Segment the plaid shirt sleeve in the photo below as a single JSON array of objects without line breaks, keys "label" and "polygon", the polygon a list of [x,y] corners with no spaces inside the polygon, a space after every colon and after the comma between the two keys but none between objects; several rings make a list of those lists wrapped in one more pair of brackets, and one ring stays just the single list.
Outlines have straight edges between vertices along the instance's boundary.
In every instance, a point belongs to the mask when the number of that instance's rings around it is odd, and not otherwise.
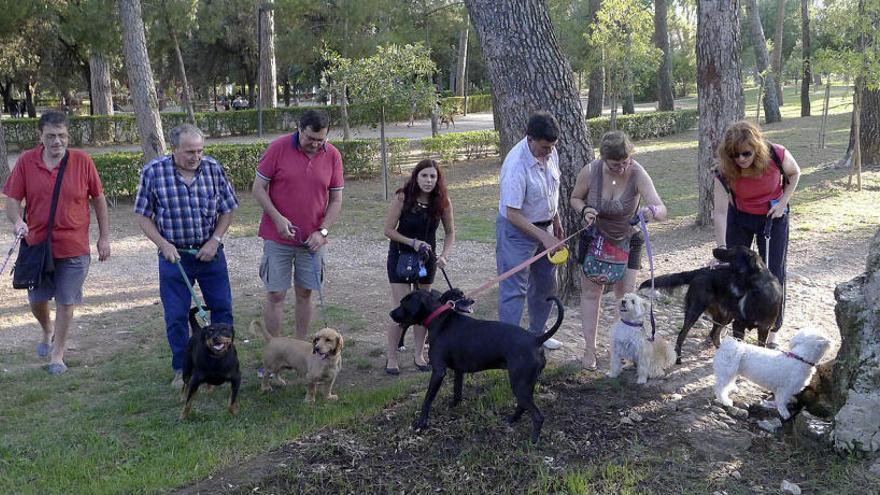
[{"label": "plaid shirt sleeve", "polygon": [[152,192],[153,188],[153,161],[144,167],[141,173],[141,176],[135,199],[134,212],[153,219],[155,215],[155,206]]},{"label": "plaid shirt sleeve", "polygon": [[217,210],[220,215],[225,214],[230,212],[239,206],[239,202],[236,196],[233,186],[227,177],[223,168],[219,163],[212,159],[213,163],[216,164],[217,176],[217,185],[218,203]]}]

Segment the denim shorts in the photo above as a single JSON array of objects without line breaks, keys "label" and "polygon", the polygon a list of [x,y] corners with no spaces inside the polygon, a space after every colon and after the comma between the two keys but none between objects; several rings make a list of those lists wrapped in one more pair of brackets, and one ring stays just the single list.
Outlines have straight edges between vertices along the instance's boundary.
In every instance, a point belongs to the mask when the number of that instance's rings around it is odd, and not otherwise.
[{"label": "denim shorts", "polygon": [[297,287],[312,290],[319,290],[323,278],[323,261],[324,247],[313,253],[303,246],[294,246],[280,243],[270,240],[264,240],[263,254],[259,269],[259,274],[267,292],[283,292],[289,289],[293,283]]},{"label": "denim shorts", "polygon": [[82,304],[82,287],[89,271],[90,259],[89,254],[68,258],[57,258],[53,261],[55,266],[54,283],[51,287],[44,286],[28,291],[28,299],[30,303],[44,302],[54,298],[57,304],[67,305]]}]

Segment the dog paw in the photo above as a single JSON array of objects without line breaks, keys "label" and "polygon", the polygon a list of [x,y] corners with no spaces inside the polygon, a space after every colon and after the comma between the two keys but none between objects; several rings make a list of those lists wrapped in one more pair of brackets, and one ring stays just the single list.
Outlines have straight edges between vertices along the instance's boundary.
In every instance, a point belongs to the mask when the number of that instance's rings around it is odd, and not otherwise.
[{"label": "dog paw", "polygon": [[335,401],[338,400],[338,396],[334,394],[331,394],[327,396],[327,400]]},{"label": "dog paw", "polygon": [[315,397],[313,396],[307,396],[304,398],[304,402],[307,403],[314,403],[315,401]]},{"label": "dog paw", "polygon": [[416,431],[420,431],[424,429],[427,425],[427,420],[423,419],[418,419],[413,423],[412,428],[412,429]]},{"label": "dog paw", "polygon": [[228,407],[228,411],[230,415],[236,416],[238,412],[238,408],[237,404],[233,404]]},{"label": "dog paw", "polygon": [[266,386],[261,386],[261,391],[267,393],[273,391],[273,387],[270,385],[264,385]]}]

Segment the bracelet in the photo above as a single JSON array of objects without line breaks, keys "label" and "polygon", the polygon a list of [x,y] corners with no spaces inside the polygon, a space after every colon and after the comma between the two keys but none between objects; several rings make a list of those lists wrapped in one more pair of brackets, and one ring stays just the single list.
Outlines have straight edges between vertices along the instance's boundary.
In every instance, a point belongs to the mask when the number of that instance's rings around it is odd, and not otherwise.
[{"label": "bracelet", "polygon": [[657,215],[657,208],[653,205],[649,204],[647,206],[652,215],[652,219],[653,217],[655,219]]},{"label": "bracelet", "polygon": [[590,209],[594,215],[597,215],[597,211],[593,208],[588,205],[584,205],[580,211],[580,214],[582,218],[584,216],[587,209]]}]

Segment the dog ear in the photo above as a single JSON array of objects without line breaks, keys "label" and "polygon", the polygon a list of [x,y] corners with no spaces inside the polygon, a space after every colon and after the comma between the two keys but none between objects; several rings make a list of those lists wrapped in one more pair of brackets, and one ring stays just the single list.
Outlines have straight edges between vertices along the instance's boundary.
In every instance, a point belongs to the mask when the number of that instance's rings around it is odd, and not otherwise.
[{"label": "dog ear", "polygon": [[337,333],[336,336],[336,345],[334,351],[335,354],[339,354],[342,350],[344,346],[344,340],[341,334]]},{"label": "dog ear", "polygon": [[731,249],[723,248],[714,248],[712,252],[714,257],[720,261],[728,263],[732,262],[733,256],[733,252]]}]

